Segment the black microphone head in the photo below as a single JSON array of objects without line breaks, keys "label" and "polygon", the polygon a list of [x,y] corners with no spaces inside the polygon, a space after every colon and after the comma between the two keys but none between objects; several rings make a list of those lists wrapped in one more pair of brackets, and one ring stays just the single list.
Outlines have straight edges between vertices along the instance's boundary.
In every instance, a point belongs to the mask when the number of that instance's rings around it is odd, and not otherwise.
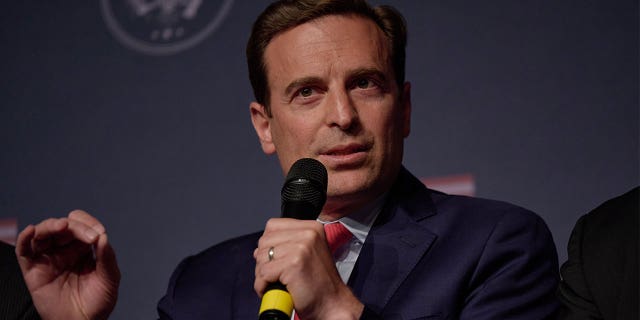
[{"label": "black microphone head", "polygon": [[315,220],[322,209],[326,200],[326,195],[328,179],[327,170],[321,162],[311,158],[303,158],[296,161],[292,166],[287,175],[281,192],[282,204],[281,208],[283,217],[310,220]]}]

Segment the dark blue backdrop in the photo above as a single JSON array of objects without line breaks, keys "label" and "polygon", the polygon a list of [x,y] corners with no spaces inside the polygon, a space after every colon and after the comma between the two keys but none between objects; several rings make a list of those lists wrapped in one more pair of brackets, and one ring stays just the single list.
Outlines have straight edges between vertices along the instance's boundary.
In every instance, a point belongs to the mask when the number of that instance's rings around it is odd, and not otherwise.
[{"label": "dark blue backdrop", "polygon": [[[0,218],[17,217],[20,227],[82,207],[104,221],[117,252],[123,276],[119,301],[112,319],[154,319],[156,301],[163,295],[170,273],[181,258],[227,238],[262,228],[267,218],[279,214],[279,193],[282,177],[276,158],[262,155],[249,120],[248,104],[252,99],[244,58],[244,49],[252,21],[265,5],[260,1],[232,1],[211,33],[190,48],[170,55],[154,55],[132,49],[109,29],[103,12],[106,1],[47,1],[27,0],[8,2],[0,13],[0,144]],[[470,172],[475,176],[478,196],[510,201],[538,212],[550,224],[562,260],[566,258],[565,245],[576,218],[609,198],[621,194],[639,183],[638,74],[638,2],[630,0],[610,1],[503,0],[493,1],[397,1],[389,1],[406,15],[410,31],[407,79],[413,83],[413,131],[406,142],[405,165],[420,178]],[[171,30],[176,34],[193,29]]]}]

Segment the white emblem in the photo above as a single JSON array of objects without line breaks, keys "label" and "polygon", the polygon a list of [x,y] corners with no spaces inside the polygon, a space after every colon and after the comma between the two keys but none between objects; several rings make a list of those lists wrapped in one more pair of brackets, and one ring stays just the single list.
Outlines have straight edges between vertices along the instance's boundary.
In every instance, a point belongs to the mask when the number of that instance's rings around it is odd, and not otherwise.
[{"label": "white emblem", "polygon": [[201,42],[221,24],[229,12],[234,0],[129,0],[101,0],[101,11],[108,28],[115,38],[128,48],[151,55],[171,55],[190,48]]}]

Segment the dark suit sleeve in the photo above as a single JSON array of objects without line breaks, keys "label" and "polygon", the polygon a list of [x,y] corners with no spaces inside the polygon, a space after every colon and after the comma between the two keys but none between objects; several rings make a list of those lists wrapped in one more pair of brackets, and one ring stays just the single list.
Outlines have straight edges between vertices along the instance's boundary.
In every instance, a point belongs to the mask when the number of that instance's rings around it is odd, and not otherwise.
[{"label": "dark suit sleeve", "polygon": [[182,273],[188,262],[190,258],[187,258],[180,263],[176,268],[173,273],[170,279],[167,291],[165,295],[158,303],[157,309],[160,320],[169,320],[173,319],[173,315],[175,307],[174,303],[175,301],[175,295],[176,283]]},{"label": "dark suit sleeve", "polygon": [[561,271],[563,276],[563,280],[560,284],[558,291],[558,295],[563,305],[559,318],[567,320],[592,319],[602,319],[602,316],[593,302],[593,298],[589,289],[586,284],[585,278],[582,265],[582,249],[583,227],[586,216],[582,216],[577,222],[572,232],[568,246],[568,261],[563,264]]},{"label": "dark suit sleeve", "polygon": [[627,193],[607,201],[579,219],[576,223],[567,246],[568,260],[562,265],[561,272],[563,279],[558,290],[558,295],[563,305],[559,319],[567,320],[580,319],[638,319],[639,310],[638,305],[639,297],[638,284],[638,225],[640,217],[640,188],[636,187]]},{"label": "dark suit sleeve", "polygon": [[525,210],[509,210],[496,224],[487,241],[477,267],[473,273],[470,291],[467,295],[459,319],[552,319],[555,315],[558,305],[555,295],[559,277],[557,255],[551,234],[543,220],[535,214]]},{"label": "dark suit sleeve", "polygon": [[253,289],[255,262],[252,254],[261,233],[255,233],[249,235],[229,240],[211,247],[195,255],[188,257],[181,262],[172,274],[166,294],[158,303],[158,313],[160,320],[176,319],[256,319],[258,313],[260,299]]},{"label": "dark suit sleeve", "polygon": [[160,320],[183,319],[229,319],[233,318],[230,312],[232,303],[231,298],[234,289],[232,284],[235,277],[232,266],[227,269],[216,268],[204,263],[196,256],[190,256],[185,259],[177,266],[170,279],[167,291],[164,297],[159,301],[157,309]]},{"label": "dark suit sleeve", "polygon": [[14,250],[15,248],[12,246],[0,241],[0,319],[37,320],[41,319],[40,318],[34,306],[29,292],[23,279]]}]

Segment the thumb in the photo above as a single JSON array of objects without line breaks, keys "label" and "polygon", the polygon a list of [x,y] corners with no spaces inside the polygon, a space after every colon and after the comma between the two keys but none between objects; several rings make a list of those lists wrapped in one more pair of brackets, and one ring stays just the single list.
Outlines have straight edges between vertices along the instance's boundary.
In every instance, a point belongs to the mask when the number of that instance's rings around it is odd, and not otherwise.
[{"label": "thumb", "polygon": [[107,282],[107,284],[113,287],[113,293],[116,297],[121,275],[117,262],[115,252],[111,245],[109,244],[107,234],[103,232],[99,237],[96,247],[96,272],[100,278]]}]

